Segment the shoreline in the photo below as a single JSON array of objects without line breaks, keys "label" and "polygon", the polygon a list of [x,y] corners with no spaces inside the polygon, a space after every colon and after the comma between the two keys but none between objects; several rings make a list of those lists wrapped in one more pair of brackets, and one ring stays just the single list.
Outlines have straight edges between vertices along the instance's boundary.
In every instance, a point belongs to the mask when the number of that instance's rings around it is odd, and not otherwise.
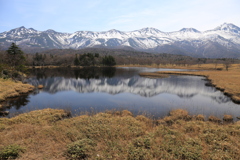
[{"label": "shoreline", "polygon": [[[117,65],[112,67],[139,67],[158,68],[181,69],[198,70],[196,71],[168,71],[148,72],[140,73],[139,76],[144,76],[150,78],[164,78],[170,75],[182,75],[203,76],[208,80],[210,85],[223,92],[225,95],[230,97],[234,103],[240,104],[240,87],[235,87],[240,85],[240,80],[238,83],[238,79],[240,79],[240,64],[233,64],[229,70],[225,72],[223,66],[219,65],[216,68],[215,64],[204,64],[200,66],[198,65],[185,66],[159,65],[152,65]],[[0,102],[4,101],[8,98],[18,97],[22,94],[28,93],[34,90],[35,87],[29,84],[24,84],[21,82],[16,82],[9,80],[5,80],[0,78],[0,87],[1,85],[0,94]],[[42,68],[56,68],[61,66],[45,66]],[[71,66],[71,68],[84,68],[80,66],[77,67]],[[41,68],[40,66],[35,68]],[[1,104],[0,107],[1,109]]]},{"label": "shoreline", "polygon": [[[18,81],[17,82],[10,79],[4,79],[0,78],[0,102],[3,102],[10,98],[13,98],[21,96],[22,94],[26,94],[32,92],[35,88],[35,87],[29,84],[23,84],[22,82]],[[0,110],[2,107],[0,103],[0,105]]]},{"label": "shoreline", "polygon": [[[240,86],[240,81],[238,81],[240,77],[240,70],[238,67],[238,70],[234,69],[234,70],[227,71],[211,70],[212,69],[201,71],[193,71],[195,72],[189,71],[167,71],[149,72],[141,73],[138,75],[147,77],[150,76],[151,78],[164,78],[164,75],[185,75],[198,76],[202,76],[206,78],[209,82],[208,85],[212,86],[221,91],[227,96],[231,98],[231,100],[235,103],[240,104],[240,87],[236,87],[239,86]],[[155,75],[152,77],[151,76],[151,75]],[[190,69],[192,68],[187,68]]]}]

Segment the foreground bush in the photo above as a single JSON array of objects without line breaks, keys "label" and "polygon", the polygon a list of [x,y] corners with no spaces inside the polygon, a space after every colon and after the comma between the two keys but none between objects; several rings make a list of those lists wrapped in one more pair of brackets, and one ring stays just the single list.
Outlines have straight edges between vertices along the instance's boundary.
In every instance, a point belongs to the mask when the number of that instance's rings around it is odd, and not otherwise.
[{"label": "foreground bush", "polygon": [[10,145],[5,147],[0,150],[0,159],[14,159],[18,157],[21,152],[24,152],[24,149],[18,145],[12,144],[14,145]]},{"label": "foreground bush", "polygon": [[[173,110],[168,116],[163,119],[157,120],[150,119],[142,115],[135,117],[128,111],[123,111],[99,113],[94,115],[84,115],[72,118],[69,118],[69,113],[62,110],[46,109],[23,114],[10,119],[2,118],[0,120],[0,149],[3,149],[13,144],[23,147],[25,152],[20,155],[18,159],[104,159],[147,159],[234,159],[240,159],[240,122],[223,123],[212,121],[205,121],[204,115],[190,116],[186,110]],[[229,116],[224,116],[224,121],[232,118]]]},{"label": "foreground bush", "polygon": [[94,142],[90,139],[81,139],[83,140],[79,140],[68,145],[67,154],[67,155],[69,159],[84,159],[88,158],[91,154],[92,151],[93,153],[94,147]]}]

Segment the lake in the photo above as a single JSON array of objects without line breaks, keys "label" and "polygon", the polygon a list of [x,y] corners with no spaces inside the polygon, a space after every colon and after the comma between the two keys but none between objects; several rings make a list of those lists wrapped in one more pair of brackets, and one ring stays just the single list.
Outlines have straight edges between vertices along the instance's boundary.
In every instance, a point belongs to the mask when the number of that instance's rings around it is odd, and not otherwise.
[{"label": "lake", "polygon": [[26,82],[36,86],[41,84],[45,87],[42,89],[37,89],[33,92],[14,99],[10,99],[3,104],[7,106],[6,111],[10,111],[8,117],[34,110],[47,108],[66,109],[71,111],[73,115],[79,115],[89,111],[94,113],[109,110],[121,110],[126,109],[136,114],[145,114],[157,118],[166,116],[171,110],[180,108],[188,110],[190,114],[203,114],[207,117],[213,115],[222,118],[224,114],[229,114],[235,117],[240,116],[240,105],[233,103],[230,98],[226,96],[220,91],[210,86],[206,86],[207,81],[204,77],[196,76],[182,76],[172,75],[167,78],[156,78],[156,79],[141,77],[137,74],[141,72],[148,72],[172,70],[177,70],[175,69],[136,68],[129,68],[125,67],[121,68],[96,67],[94,68],[84,68],[80,69],[74,68],[37,69],[31,70],[30,75]]}]

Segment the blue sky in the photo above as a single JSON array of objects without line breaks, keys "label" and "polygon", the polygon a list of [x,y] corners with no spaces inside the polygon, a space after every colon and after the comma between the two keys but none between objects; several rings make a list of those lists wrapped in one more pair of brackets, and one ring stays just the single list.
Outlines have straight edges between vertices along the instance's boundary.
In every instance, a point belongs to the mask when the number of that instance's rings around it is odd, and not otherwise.
[{"label": "blue sky", "polygon": [[0,32],[8,31],[16,27],[24,26],[27,28],[33,28],[37,30],[42,31],[49,29],[54,29],[55,31],[62,32],[72,33],[76,31],[88,30],[93,31],[106,31],[111,29],[115,29],[123,31],[130,31],[140,29],[146,27],[153,27],[165,32],[181,30],[180,29],[185,27],[187,28],[192,27],[202,31],[215,28],[225,22],[234,24],[240,27],[240,0],[0,0]]}]

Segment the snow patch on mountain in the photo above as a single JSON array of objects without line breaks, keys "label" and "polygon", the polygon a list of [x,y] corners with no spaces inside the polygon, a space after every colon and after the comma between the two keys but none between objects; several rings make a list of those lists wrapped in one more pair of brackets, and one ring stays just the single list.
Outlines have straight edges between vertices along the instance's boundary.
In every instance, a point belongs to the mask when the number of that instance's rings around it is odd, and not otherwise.
[{"label": "snow patch on mountain", "polygon": [[[133,48],[137,50],[149,50],[159,52],[167,50],[162,50],[166,45],[169,47],[180,48],[184,52],[189,53],[193,51],[188,48],[194,47],[195,53],[192,53],[199,57],[204,56],[198,52],[202,48],[208,52],[209,48],[211,48],[217,48],[213,46],[209,46],[209,45],[224,46],[228,52],[226,57],[233,55],[240,54],[240,28],[230,23],[225,23],[211,30],[201,32],[196,29],[192,28],[184,28],[178,31],[170,32],[163,32],[155,28],[149,27],[138,30],[130,31],[125,32],[114,29],[107,31],[98,32],[88,31],[78,31],[74,33],[65,33],[57,32],[51,29],[44,31],[38,31],[32,28],[25,28],[24,26],[1,33],[0,34],[0,47],[4,48],[8,47],[10,42],[14,42],[21,46],[26,46],[31,47],[31,45],[39,46],[44,47],[47,49],[60,48],[71,48],[78,49],[87,47],[102,46],[109,47],[128,46]],[[207,43],[209,47],[205,48]],[[231,50],[228,48],[234,48]],[[215,52],[212,49],[211,52]],[[221,53],[222,55],[225,53]]]}]

